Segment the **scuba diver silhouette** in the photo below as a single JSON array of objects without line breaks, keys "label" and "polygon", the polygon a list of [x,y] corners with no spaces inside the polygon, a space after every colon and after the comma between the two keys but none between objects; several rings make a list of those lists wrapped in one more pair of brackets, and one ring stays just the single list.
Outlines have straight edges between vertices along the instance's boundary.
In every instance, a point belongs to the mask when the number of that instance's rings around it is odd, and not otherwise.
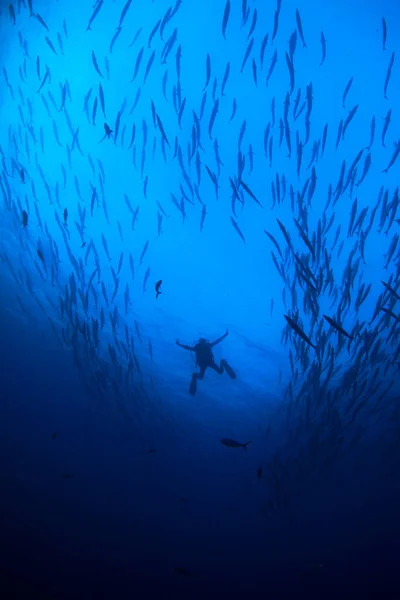
[{"label": "scuba diver silhouette", "polygon": [[176,344],[180,347],[189,351],[195,352],[196,358],[196,365],[200,367],[200,372],[193,373],[189,388],[189,392],[191,395],[195,395],[197,387],[197,379],[203,380],[206,369],[209,367],[215,370],[218,374],[222,374],[225,369],[227,373],[232,379],[236,379],[236,374],[225,359],[221,359],[219,367],[216,363],[212,352],[212,348],[226,338],[229,333],[227,329],[225,334],[213,342],[210,342],[204,338],[199,338],[198,342],[193,346],[182,344],[176,339]]}]

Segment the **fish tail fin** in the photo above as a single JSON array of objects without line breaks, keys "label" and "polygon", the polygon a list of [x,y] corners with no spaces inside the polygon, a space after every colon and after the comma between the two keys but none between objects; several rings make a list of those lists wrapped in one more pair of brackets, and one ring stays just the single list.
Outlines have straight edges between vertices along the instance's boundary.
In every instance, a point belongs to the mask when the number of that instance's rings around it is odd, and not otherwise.
[{"label": "fish tail fin", "polygon": [[249,441],[243,444],[244,450],[248,451],[247,450],[247,445],[251,443],[251,441]]},{"label": "fish tail fin", "polygon": [[158,297],[162,292],[157,291],[156,294],[156,300]]}]

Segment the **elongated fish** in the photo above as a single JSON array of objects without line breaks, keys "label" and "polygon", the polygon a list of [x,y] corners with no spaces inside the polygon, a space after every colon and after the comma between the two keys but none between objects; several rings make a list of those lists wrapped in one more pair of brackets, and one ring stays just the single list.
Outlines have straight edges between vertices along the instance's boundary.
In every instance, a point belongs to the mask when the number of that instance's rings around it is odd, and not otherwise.
[{"label": "elongated fish", "polygon": [[238,441],[228,438],[223,438],[219,441],[224,445],[231,448],[238,448],[243,447],[247,452],[247,445],[251,443],[251,441],[244,443],[236,442]]},{"label": "elongated fish", "polygon": [[346,337],[351,340],[354,338],[349,334],[342,328],[340,324],[330,317],[324,314],[323,316],[330,325],[340,333],[344,335]]},{"label": "elongated fish", "polygon": [[316,347],[311,341],[308,337],[295,321],[289,316],[285,314],[284,316],[286,320],[292,329],[309,345],[313,348],[316,349]]},{"label": "elongated fish", "polygon": [[387,90],[391,75],[392,68],[394,63],[395,55],[395,51],[393,51],[388,67],[384,85],[384,98],[387,99]]},{"label": "elongated fish", "polygon": [[226,38],[226,28],[228,23],[230,12],[230,0],[227,0],[224,11],[222,25],[222,34],[224,38],[225,40]]}]

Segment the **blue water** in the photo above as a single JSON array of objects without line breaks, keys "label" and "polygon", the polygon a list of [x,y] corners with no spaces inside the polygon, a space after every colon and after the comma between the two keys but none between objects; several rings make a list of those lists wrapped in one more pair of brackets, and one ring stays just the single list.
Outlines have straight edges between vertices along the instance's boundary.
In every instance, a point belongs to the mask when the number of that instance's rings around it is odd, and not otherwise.
[{"label": "blue water", "polygon": [[[399,157],[400,130],[399,7],[395,1],[367,2],[178,0],[79,2],[22,0],[0,3],[0,155],[0,318],[1,398],[0,589],[2,598],[284,598],[299,594],[309,597],[395,597],[399,562],[400,438],[399,391],[400,339]],[[193,372],[199,372],[194,353],[176,346],[176,341],[192,348],[200,336],[212,342],[228,331],[227,337],[213,348],[216,367],[223,358],[233,368],[235,379],[208,367],[194,394],[188,391]]]}]

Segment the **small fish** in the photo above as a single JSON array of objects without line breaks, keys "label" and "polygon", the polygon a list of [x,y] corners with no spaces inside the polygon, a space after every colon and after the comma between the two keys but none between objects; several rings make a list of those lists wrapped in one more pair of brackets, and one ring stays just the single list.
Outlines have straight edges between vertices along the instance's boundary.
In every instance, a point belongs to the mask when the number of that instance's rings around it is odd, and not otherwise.
[{"label": "small fish", "polygon": [[57,56],[57,52],[51,40],[46,36],[45,35],[45,40],[48,45],[54,54]]},{"label": "small fish", "polygon": [[72,478],[72,474],[66,473],[64,473],[63,476],[64,479],[68,479]]},{"label": "small fish", "polygon": [[349,334],[342,328],[340,324],[339,324],[330,317],[324,314],[323,316],[331,326],[346,337],[351,340],[354,338]]},{"label": "small fish", "polygon": [[108,137],[106,138],[110,138],[111,134],[113,131],[113,129],[112,131],[107,123],[104,123],[105,135]]},{"label": "small fish", "polygon": [[307,47],[305,42],[304,37],[303,31],[301,18],[298,9],[296,11],[296,21],[300,36],[301,39],[303,44],[303,47]]},{"label": "small fish", "polygon": [[156,452],[156,449],[150,449],[149,451],[148,449],[148,454],[152,454]]},{"label": "small fish", "polygon": [[285,318],[288,323],[297,334],[309,345],[313,348],[316,349],[316,347],[311,341],[308,337],[298,325],[290,316],[286,315],[284,315]]},{"label": "small fish", "polygon": [[222,34],[224,38],[225,40],[226,38],[226,28],[228,23],[230,12],[230,0],[227,0],[224,11],[222,26]]},{"label": "small fish", "polygon": [[162,283],[162,280],[158,280],[155,286],[156,296],[156,300],[160,294],[162,294],[162,291],[161,293],[160,289]]},{"label": "small fish", "polygon": [[232,224],[235,229],[240,237],[245,244],[245,238],[243,234],[239,228],[237,222],[232,218],[234,217],[230,217],[231,219]]},{"label": "small fish", "polygon": [[140,265],[142,264],[143,260],[144,257],[147,251],[149,243],[147,240],[143,248],[140,258]]},{"label": "small fish", "polygon": [[387,50],[386,49],[387,31],[387,26],[385,18],[383,16],[382,21],[382,27],[383,45],[383,51]]},{"label": "small fish", "polygon": [[100,0],[97,4],[93,13],[90,19],[87,27],[86,30],[87,31],[91,30],[91,26],[94,20],[98,14],[103,4],[103,0]]},{"label": "small fish", "polygon": [[104,78],[99,68],[98,64],[94,51],[92,51],[92,61],[95,69],[100,76],[100,77]]},{"label": "small fish", "polygon": [[247,445],[252,442],[250,441],[249,441],[245,443],[236,442],[238,441],[228,438],[223,438],[219,441],[224,445],[231,448],[236,448],[243,447],[245,451],[246,449],[247,451]]},{"label": "small fish", "polygon": [[259,480],[260,479],[262,475],[262,467],[259,467],[257,472],[257,476]]},{"label": "small fish", "polygon": [[208,86],[210,80],[211,74],[211,67],[210,56],[211,55],[207,54],[206,63],[206,81],[204,86],[203,91],[204,92]]},{"label": "small fish", "polygon": [[390,80],[392,68],[394,63],[395,55],[395,51],[393,51],[389,64],[387,71],[387,72],[384,85],[384,98],[387,99],[387,88]]},{"label": "small fish", "polygon": [[28,224],[28,215],[26,211],[24,209],[22,212],[22,225],[24,229]]},{"label": "small fish", "polygon": [[40,249],[37,249],[37,254],[43,265],[44,265],[44,258],[42,253]]},{"label": "small fish", "polygon": [[40,15],[39,13],[34,13],[30,16],[32,16],[37,19],[46,30],[49,31],[49,29],[47,25],[43,19]]},{"label": "small fish", "polygon": [[68,211],[66,207],[63,212],[64,224],[67,228],[68,227],[67,223],[68,217]]},{"label": "small fish", "polygon": [[382,169],[382,173],[387,173],[389,169],[393,166],[394,163],[397,159],[400,153],[400,139],[398,142],[394,144],[395,148],[392,158],[387,167],[383,170]]},{"label": "small fish", "polygon": [[351,87],[353,82],[353,78],[352,76],[347,84],[342,97],[342,103],[344,109],[347,95],[350,90]]},{"label": "small fish", "polygon": [[56,434],[54,431],[52,434],[52,439],[56,439]]},{"label": "small fish", "polygon": [[262,207],[261,203],[260,203],[256,197],[246,184],[241,180],[240,179],[240,184],[251,198],[260,206]]},{"label": "small fish", "polygon": [[324,62],[326,57],[326,39],[323,32],[321,32],[321,39],[322,57],[320,65],[321,67]]},{"label": "small fish", "polygon": [[383,281],[381,281],[382,283],[386,288],[389,291],[399,300],[400,300],[400,295],[387,283]]}]

